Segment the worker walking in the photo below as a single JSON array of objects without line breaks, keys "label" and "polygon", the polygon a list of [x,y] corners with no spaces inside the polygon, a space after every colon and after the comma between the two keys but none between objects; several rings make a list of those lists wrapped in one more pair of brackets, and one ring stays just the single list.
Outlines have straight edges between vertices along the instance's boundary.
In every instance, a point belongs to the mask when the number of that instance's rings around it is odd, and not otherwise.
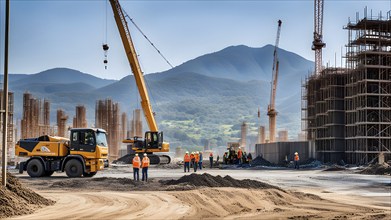
[{"label": "worker walking", "polygon": [[142,161],[142,181],[146,181],[147,183],[148,179],[148,168],[150,165],[150,160],[147,155],[148,154],[144,153]]},{"label": "worker walking", "polygon": [[198,166],[199,164],[199,169],[202,170],[203,157],[203,153],[201,152],[199,152],[199,159]]},{"label": "worker walking", "polygon": [[141,163],[140,158],[137,153],[136,153],[134,157],[132,162],[133,168],[134,181],[137,181],[135,180],[139,181],[139,170]]},{"label": "worker walking", "polygon": [[198,171],[197,170],[197,168],[199,160],[199,152],[197,151],[194,156],[195,158],[194,168],[194,172]]},{"label": "worker walking", "polygon": [[298,153],[299,152],[295,152],[294,161],[295,168],[294,166],[295,169],[299,169],[299,159],[300,161]]},{"label": "worker walking", "polygon": [[211,169],[213,166],[213,152],[211,152],[209,156],[210,166]]},{"label": "worker walking", "polygon": [[189,172],[190,168],[190,163],[191,159],[188,151],[186,151],[186,153],[184,157],[184,172],[186,172],[186,167],[188,172]]}]

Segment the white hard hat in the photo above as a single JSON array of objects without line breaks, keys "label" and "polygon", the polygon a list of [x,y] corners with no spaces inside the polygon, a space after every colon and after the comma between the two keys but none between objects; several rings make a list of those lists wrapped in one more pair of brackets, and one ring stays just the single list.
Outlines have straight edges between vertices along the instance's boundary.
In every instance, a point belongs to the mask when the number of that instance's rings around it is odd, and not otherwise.
[{"label": "white hard hat", "polygon": [[147,154],[145,152],[143,156],[147,156]]},{"label": "white hard hat", "polygon": [[197,151],[196,154],[199,154],[199,151]]},{"label": "white hard hat", "polygon": [[238,148],[241,149],[241,147]]},{"label": "white hard hat", "polygon": [[186,151],[186,155],[187,154],[190,152]]},{"label": "white hard hat", "polygon": [[135,156],[138,156],[138,153],[136,153]]},{"label": "white hard hat", "polygon": [[299,152],[295,152],[295,155],[299,154],[297,153]]}]

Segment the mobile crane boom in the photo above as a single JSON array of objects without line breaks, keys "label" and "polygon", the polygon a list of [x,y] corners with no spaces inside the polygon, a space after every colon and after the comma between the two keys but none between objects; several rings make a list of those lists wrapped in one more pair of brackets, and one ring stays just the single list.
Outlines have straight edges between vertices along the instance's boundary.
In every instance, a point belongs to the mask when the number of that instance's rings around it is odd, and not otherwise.
[{"label": "mobile crane boom", "polygon": [[324,0],[314,0],[314,28],[313,39],[312,48],[315,52],[315,75],[319,75],[322,69],[322,48],[326,46],[322,39],[323,35],[322,36],[323,26],[323,16],[324,4]]},{"label": "mobile crane boom", "polygon": [[141,100],[141,104],[149,129],[154,132],[158,131],[158,126],[156,123],[150,103],[149,98],[148,91],[147,91],[144,79],[133,43],[127,23],[125,17],[124,12],[123,12],[118,0],[109,0],[112,7],[115,19],[122,41],[129,63],[131,67],[140,96]]},{"label": "mobile crane boom", "polygon": [[277,54],[277,51],[279,43],[282,20],[278,20],[278,27],[276,40],[274,49],[273,60],[272,79],[271,86],[270,103],[268,106],[268,110],[267,114],[269,117],[269,141],[271,142],[275,142],[276,119],[277,113],[275,106],[276,93],[278,76],[279,62]]},{"label": "mobile crane boom", "polygon": [[131,139],[123,140],[123,143],[129,144],[132,150],[130,154],[126,157],[130,160],[134,157],[135,153],[145,153],[149,154],[150,162],[151,164],[170,163],[170,157],[167,155],[160,155],[160,157],[151,153],[156,152],[169,152],[169,143],[163,142],[163,132],[159,132],[158,128],[150,102],[148,93],[144,79],[137,56],[126,20],[126,16],[118,0],[110,0],[111,5],[115,19],[127,57],[137,85],[141,100],[141,104],[148,126],[150,130],[145,132],[145,136],[144,140],[140,140],[138,136]]}]

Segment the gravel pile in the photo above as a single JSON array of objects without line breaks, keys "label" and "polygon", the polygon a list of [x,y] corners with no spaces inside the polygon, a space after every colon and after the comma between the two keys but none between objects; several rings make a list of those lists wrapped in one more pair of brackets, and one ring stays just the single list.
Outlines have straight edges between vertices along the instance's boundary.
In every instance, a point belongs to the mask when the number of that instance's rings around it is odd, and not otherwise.
[{"label": "gravel pile", "polygon": [[18,179],[9,173],[7,173],[7,187],[0,186],[0,218],[4,218],[18,215],[22,215],[29,214],[33,212],[38,208],[54,204],[55,202],[51,200],[47,199],[43,197],[31,190],[25,187],[20,183]]},{"label": "gravel pile", "polygon": [[251,166],[276,166],[276,165],[268,161],[262,157],[260,156],[257,157],[250,162]]},{"label": "gravel pile", "polygon": [[391,166],[387,165],[389,164],[383,163],[385,164],[376,164],[370,165],[366,168],[358,173],[362,174],[379,175],[391,175]]},{"label": "gravel pile", "polygon": [[238,187],[242,188],[265,189],[278,189],[278,187],[273,186],[269,184],[258,181],[246,179],[242,180],[238,180],[233,178],[228,175],[224,177],[219,176],[213,176],[209,174],[205,173],[201,175],[193,173],[193,174],[184,176],[176,180],[160,181],[165,185],[189,185],[199,187],[203,186],[208,187]]}]

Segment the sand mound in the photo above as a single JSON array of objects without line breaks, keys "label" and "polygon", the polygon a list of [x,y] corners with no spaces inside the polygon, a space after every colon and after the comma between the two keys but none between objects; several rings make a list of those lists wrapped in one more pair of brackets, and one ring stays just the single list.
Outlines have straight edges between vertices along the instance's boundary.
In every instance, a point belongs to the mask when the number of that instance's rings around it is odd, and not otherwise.
[{"label": "sand mound", "polygon": [[7,187],[0,186],[0,218],[8,217],[18,215],[22,215],[32,213],[36,209],[45,206],[54,204],[55,202],[51,200],[44,198],[38,194],[22,185],[17,178],[7,172]]},{"label": "sand mound", "polygon": [[366,168],[358,173],[362,174],[377,175],[391,175],[391,166],[387,165],[389,164],[383,163],[385,164],[378,164],[370,165]]},{"label": "sand mound", "polygon": [[244,180],[238,180],[233,178],[228,175],[224,177],[219,176],[213,176],[209,174],[205,173],[201,175],[196,174],[192,173],[194,174],[184,176],[176,180],[160,181],[165,185],[189,185],[198,187],[202,186],[209,187],[238,187],[242,188],[265,189],[278,189],[278,187],[258,181],[246,179]]}]

